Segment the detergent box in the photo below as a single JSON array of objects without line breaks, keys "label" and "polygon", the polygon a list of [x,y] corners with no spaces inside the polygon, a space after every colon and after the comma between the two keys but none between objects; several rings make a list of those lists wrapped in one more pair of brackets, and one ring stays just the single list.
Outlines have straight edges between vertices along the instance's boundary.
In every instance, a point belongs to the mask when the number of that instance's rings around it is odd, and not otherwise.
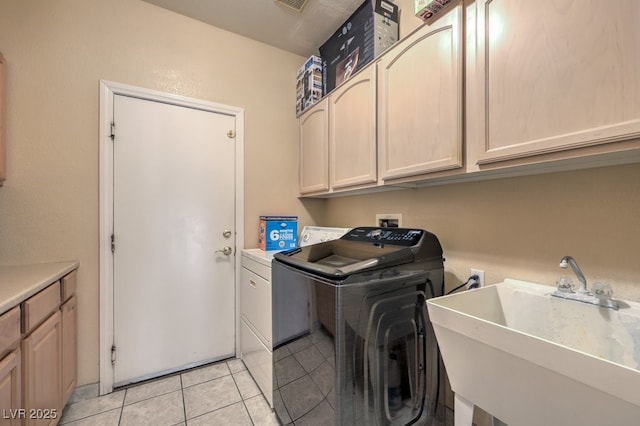
[{"label": "detergent box", "polygon": [[298,239],[297,230],[297,216],[260,216],[259,231],[259,248],[263,250],[287,250],[296,248]]}]

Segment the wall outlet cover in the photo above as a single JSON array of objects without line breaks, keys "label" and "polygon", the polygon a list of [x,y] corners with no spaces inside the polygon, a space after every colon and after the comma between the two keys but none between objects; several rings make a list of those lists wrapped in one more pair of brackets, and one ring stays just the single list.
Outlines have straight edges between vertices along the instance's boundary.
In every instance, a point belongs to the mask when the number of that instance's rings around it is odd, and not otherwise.
[{"label": "wall outlet cover", "polygon": [[392,214],[376,214],[375,226],[382,227],[402,227],[402,214],[398,213],[394,213]]},{"label": "wall outlet cover", "polygon": [[[484,270],[477,269],[471,268],[471,274],[469,275],[478,275],[479,279],[478,281],[479,287],[483,287],[485,284],[484,278],[485,272]],[[473,283],[468,283],[471,284]]]}]

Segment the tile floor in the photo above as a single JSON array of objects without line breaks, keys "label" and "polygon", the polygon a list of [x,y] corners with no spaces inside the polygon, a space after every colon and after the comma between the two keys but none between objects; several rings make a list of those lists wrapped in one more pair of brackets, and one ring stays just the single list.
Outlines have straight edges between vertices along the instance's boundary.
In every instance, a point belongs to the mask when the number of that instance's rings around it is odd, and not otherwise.
[{"label": "tile floor", "polygon": [[123,389],[104,396],[92,398],[71,403],[65,406],[59,425],[82,426],[168,425],[279,425],[277,419],[241,360],[237,359],[230,359]]}]

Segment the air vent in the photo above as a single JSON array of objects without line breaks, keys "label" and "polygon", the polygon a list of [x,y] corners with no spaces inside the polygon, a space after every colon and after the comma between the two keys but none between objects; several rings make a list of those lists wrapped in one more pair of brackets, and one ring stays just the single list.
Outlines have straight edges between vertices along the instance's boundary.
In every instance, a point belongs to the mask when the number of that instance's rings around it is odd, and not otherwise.
[{"label": "air vent", "polygon": [[301,12],[308,0],[275,0],[277,4],[278,3],[294,10],[298,12]]}]

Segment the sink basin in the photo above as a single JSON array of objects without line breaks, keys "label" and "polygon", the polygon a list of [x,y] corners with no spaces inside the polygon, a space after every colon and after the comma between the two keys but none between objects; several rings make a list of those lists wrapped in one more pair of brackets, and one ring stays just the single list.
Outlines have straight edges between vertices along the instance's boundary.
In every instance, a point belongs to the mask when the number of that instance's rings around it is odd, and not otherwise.
[{"label": "sink basin", "polygon": [[508,279],[504,283],[428,300],[428,309],[452,388],[456,394],[455,425],[471,425],[472,406],[477,405],[509,425],[637,425],[640,421],[640,303],[619,301],[619,311],[549,296],[556,288],[538,284]]}]

